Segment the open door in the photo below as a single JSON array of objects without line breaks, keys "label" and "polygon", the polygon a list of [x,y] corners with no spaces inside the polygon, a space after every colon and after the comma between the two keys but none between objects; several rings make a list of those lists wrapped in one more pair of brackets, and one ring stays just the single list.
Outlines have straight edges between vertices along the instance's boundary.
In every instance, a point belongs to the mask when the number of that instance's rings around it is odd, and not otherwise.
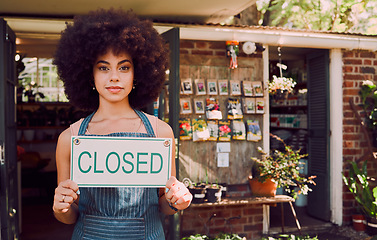
[{"label": "open door", "polygon": [[17,164],[16,127],[16,98],[15,94],[17,81],[15,63],[15,35],[3,19],[0,19],[0,184],[0,211],[1,239],[19,239],[19,216],[18,201]]},{"label": "open door", "polygon": [[309,162],[308,166],[309,174],[317,176],[315,180],[317,186],[312,186],[313,191],[308,194],[308,213],[314,217],[327,221],[329,221],[331,216],[330,211],[330,170],[329,149],[330,151],[329,140],[330,133],[329,128],[329,55],[328,50],[319,50],[307,56],[308,88],[308,119],[309,141],[308,154]]}]

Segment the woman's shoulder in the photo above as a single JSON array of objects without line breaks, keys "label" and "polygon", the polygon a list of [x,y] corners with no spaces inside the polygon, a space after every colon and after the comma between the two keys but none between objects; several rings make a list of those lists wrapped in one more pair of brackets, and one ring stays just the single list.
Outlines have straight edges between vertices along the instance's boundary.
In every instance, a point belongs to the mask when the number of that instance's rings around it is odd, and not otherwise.
[{"label": "woman's shoulder", "polygon": [[166,137],[173,138],[174,136],[172,129],[169,124],[152,115],[145,113],[144,114],[146,115],[152,126],[152,127],[156,134],[156,137]]}]

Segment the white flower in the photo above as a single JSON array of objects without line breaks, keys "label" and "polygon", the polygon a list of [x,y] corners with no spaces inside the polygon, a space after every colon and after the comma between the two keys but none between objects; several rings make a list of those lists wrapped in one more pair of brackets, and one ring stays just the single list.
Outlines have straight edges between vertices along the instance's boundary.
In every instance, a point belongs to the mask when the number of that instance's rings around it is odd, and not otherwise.
[{"label": "white flower", "polygon": [[279,77],[275,77],[277,76],[273,75],[273,81],[269,83],[269,91],[270,93],[274,93],[279,89],[282,91],[287,90],[289,93],[293,91],[293,89],[296,84],[296,82],[291,78]]},{"label": "white flower", "polygon": [[369,80],[366,80],[362,82],[362,85],[374,86],[374,83],[373,82]]}]

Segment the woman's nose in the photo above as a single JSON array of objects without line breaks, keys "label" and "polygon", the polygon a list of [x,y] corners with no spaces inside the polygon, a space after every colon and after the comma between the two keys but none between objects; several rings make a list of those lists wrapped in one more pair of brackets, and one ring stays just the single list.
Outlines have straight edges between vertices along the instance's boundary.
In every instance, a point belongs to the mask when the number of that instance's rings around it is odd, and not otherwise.
[{"label": "woman's nose", "polygon": [[119,80],[119,73],[116,71],[112,71],[111,76],[110,82],[118,82]]}]

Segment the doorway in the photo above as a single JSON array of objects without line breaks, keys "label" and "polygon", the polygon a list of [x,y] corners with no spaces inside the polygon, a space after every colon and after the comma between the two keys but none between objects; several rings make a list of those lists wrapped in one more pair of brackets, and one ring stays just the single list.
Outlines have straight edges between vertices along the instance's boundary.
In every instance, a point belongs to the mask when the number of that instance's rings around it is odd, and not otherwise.
[{"label": "doorway", "polygon": [[[289,95],[287,99],[276,101],[270,98],[270,132],[282,138],[285,142],[296,150],[301,149],[301,153],[309,155],[305,160],[301,174],[314,175],[318,177],[314,180],[318,185],[310,187],[314,190],[306,196],[301,194],[296,201],[295,208],[302,227],[305,228],[316,226],[321,227],[331,226],[330,221],[330,197],[329,193],[330,177],[329,169],[330,163],[329,153],[330,149],[329,142],[329,60],[328,50],[303,48],[281,47],[269,47],[269,61],[270,79],[272,79],[272,75],[280,76],[279,62],[283,64],[282,76],[292,78],[296,83],[294,94]],[[271,224],[272,228],[277,227],[278,232],[280,229],[280,220],[284,211],[285,224],[293,230],[297,230],[295,222],[288,205],[281,209],[279,207],[271,208]],[[278,149],[282,147],[275,139],[271,138],[270,143],[271,149]]]}]

